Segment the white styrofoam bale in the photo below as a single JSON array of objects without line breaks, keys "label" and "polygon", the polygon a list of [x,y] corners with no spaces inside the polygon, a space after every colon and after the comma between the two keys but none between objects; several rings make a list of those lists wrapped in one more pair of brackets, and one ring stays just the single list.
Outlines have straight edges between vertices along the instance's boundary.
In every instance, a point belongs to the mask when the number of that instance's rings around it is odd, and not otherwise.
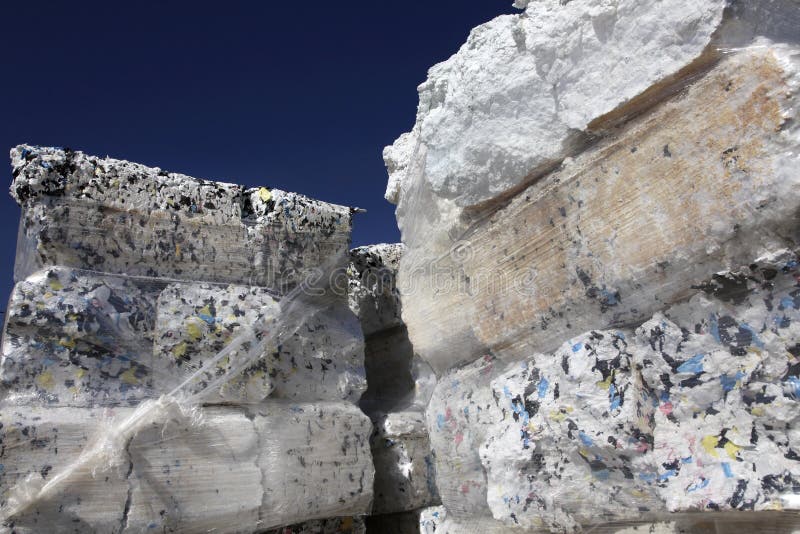
[{"label": "white styrofoam bale", "polygon": [[[437,462],[437,481],[445,507],[462,523],[476,516],[498,520],[510,528],[574,529],[619,521],[665,518],[676,512],[761,511],[796,509],[798,502],[795,495],[800,473],[796,427],[800,360],[800,292],[796,287],[797,259],[785,251],[761,258],[742,270],[718,274],[701,287],[706,293],[672,307],[633,330],[594,331],[569,339],[555,354],[537,355],[495,373],[489,359],[451,373],[440,379],[426,415]],[[484,472],[473,460],[479,450]],[[477,407],[488,400],[490,404],[478,413]]]},{"label": "white styrofoam bale", "polygon": [[[76,460],[102,427],[108,423],[110,413],[103,409],[71,408],[67,407],[53,408],[29,406],[21,407],[4,404],[0,410],[0,511],[7,510],[18,491],[26,487],[35,488],[57,476],[62,467]],[[41,532],[67,533],[96,531],[101,532],[120,533],[124,522],[124,512],[128,491],[126,476],[128,464],[124,462],[110,468],[99,476],[93,477],[90,469],[82,469],[78,477],[68,486],[61,489],[52,498],[37,503],[24,513],[0,524],[0,532],[36,533]],[[3,513],[0,518],[6,519]]]},{"label": "white styrofoam bale", "polygon": [[60,267],[38,271],[15,285],[6,314],[0,365],[1,397],[14,404],[39,403],[78,406],[129,405],[154,395],[154,382],[159,370],[154,368],[152,349],[156,318],[156,299],[162,286],[146,280],[104,275]]},{"label": "white styrofoam bale", "polygon": [[794,214],[800,205],[797,168],[800,157],[800,133],[796,97],[800,81],[800,53],[796,47],[758,39],[752,47],[730,53],[701,76],[688,80],[685,90],[632,119],[523,191],[480,213],[433,201],[420,174],[415,178],[410,202],[398,205],[398,219],[406,248],[397,277],[403,300],[403,318],[416,351],[440,373],[491,352],[506,361],[520,360],[535,351],[553,351],[564,339],[591,329],[641,323],[658,311],[687,297],[709,273],[736,267],[770,249],[795,247]]},{"label": "white styrofoam bale", "polygon": [[252,422],[241,409],[205,407],[201,424],[194,424],[189,420],[153,424],[136,435],[127,448],[130,463],[128,479],[131,488],[129,502],[126,506],[125,532],[145,532],[152,529],[174,531],[252,532],[258,528],[263,496],[262,480],[264,476],[257,461],[260,455],[259,440]]},{"label": "white styrofoam bale", "polygon": [[402,244],[378,244],[354,248],[350,252],[350,263],[348,269],[349,281],[348,296],[351,309],[359,318],[365,336],[384,330],[402,325],[400,297],[396,285],[395,278],[400,259],[404,248]]},{"label": "white styrofoam bale", "polygon": [[[228,382],[215,398],[229,402],[257,403],[268,396],[296,400],[358,400],[366,387],[363,359],[363,338],[355,317],[343,302],[336,299],[318,309],[312,305],[290,335],[268,346],[265,354],[238,377]],[[184,377],[200,368],[246,328],[256,326],[260,320],[280,314],[277,297],[268,290],[251,286],[197,284],[182,283],[168,285],[158,296],[154,356],[166,370],[155,380],[159,390],[168,391],[181,382]],[[238,350],[200,378],[209,381],[238,357]]]},{"label": "white styrofoam bale", "polygon": [[245,189],[237,185],[202,180],[125,161],[90,156],[66,149],[21,145],[11,150],[14,181],[10,191],[23,209],[15,277],[20,280],[42,267],[57,265],[121,274],[188,280],[261,285],[283,293],[333,258],[342,255],[336,267],[346,268],[346,252],[351,230],[351,213],[349,208],[313,200],[301,195],[263,188]]},{"label": "white styrofoam bale", "polygon": [[434,459],[431,453],[423,412],[419,411],[391,412],[377,420],[375,430],[370,440],[375,471],[374,496],[372,507],[372,515],[389,514],[413,510],[436,503],[439,499],[436,485]]},{"label": "white styrofoam bale", "polygon": [[[569,2],[531,2],[523,15],[503,15],[473,29],[466,43],[451,58],[430,68],[427,81],[419,86],[419,103],[415,127],[383,152],[390,175],[386,198],[395,203],[402,197],[408,172],[415,164],[425,169],[425,178],[435,195],[453,200],[461,206],[471,206],[492,198],[521,184],[533,171],[570,154],[575,133],[585,131],[594,119],[601,117],[697,59],[705,51],[721,21],[726,2],[722,0],[705,0],[688,5],[681,0],[658,1],[624,0],[615,3],[602,0],[577,0]],[[426,146],[424,151],[416,150],[418,143]]]},{"label": "white styrofoam bale", "polygon": [[260,453],[258,464],[262,470],[264,490],[260,524],[263,529],[309,520],[338,516],[359,515],[367,513],[371,504],[374,473],[369,443],[372,426],[368,417],[352,404],[324,402],[298,404],[282,402],[270,402],[253,408],[253,422],[260,440],[258,446]]}]

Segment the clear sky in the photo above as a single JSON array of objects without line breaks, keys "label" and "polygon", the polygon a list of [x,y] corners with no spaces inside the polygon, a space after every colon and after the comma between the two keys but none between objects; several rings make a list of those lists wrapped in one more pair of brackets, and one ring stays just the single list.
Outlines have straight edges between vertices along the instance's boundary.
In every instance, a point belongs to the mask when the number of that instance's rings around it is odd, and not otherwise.
[{"label": "clear sky", "polygon": [[[416,86],[426,79],[427,68],[455,53],[473,27],[502,13],[513,13],[512,0],[455,0],[256,2],[227,1],[48,2],[34,1],[0,3],[2,64],[0,145],[5,151],[20,143],[68,147],[96,155],[108,155],[202,178],[287,189],[335,203],[366,208],[368,213],[357,218],[353,234],[353,245],[399,241],[393,207],[383,199],[386,177],[381,156],[382,148],[413,125],[417,101]],[[19,209],[6,193],[0,196],[0,222],[3,228],[0,267],[2,310],[10,293]],[[11,181],[10,166],[6,163],[5,184]]]}]

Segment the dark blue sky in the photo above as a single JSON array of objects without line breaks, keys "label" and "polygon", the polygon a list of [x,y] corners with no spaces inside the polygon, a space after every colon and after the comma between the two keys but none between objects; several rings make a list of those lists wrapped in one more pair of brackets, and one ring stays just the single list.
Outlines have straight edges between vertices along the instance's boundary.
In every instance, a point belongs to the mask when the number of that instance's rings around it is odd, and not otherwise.
[{"label": "dark blue sky", "polygon": [[[439,0],[312,2],[209,2],[198,0],[182,2],[81,2],[5,2],[2,8],[2,63],[0,147],[5,151],[19,143],[66,146],[92,154],[126,159],[198,177],[252,185],[267,185],[306,194],[322,200],[366,208],[369,213],[358,218],[353,233],[354,245],[399,240],[392,206],[383,199],[386,177],[381,156],[382,148],[412,126],[417,103],[416,86],[426,78],[427,68],[455,53],[473,27],[502,13],[513,13],[512,0]],[[3,306],[12,286],[12,271],[19,209],[6,193],[0,195],[0,219],[3,229],[0,275]],[[6,163],[5,184],[11,181],[10,167]]]}]

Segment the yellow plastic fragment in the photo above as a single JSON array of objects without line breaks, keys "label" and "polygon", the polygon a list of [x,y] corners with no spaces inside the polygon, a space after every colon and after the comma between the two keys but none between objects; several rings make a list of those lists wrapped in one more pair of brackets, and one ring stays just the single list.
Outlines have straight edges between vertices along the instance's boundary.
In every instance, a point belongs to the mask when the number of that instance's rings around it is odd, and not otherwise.
[{"label": "yellow plastic fragment", "polygon": [[259,198],[264,202],[268,202],[272,199],[272,195],[268,188],[262,187],[258,190]]},{"label": "yellow plastic fragment", "polygon": [[711,435],[707,435],[702,438],[701,443],[706,452],[710,455],[714,457],[719,457],[715,449],[719,442],[719,437]]},{"label": "yellow plastic fragment", "polygon": [[186,353],[187,349],[187,344],[184,340],[182,342],[173,347],[171,351],[173,355],[176,359],[183,357]]},{"label": "yellow plastic fragment", "polygon": [[48,370],[39,375],[36,379],[37,384],[44,389],[49,390],[54,387],[55,381],[51,371]]},{"label": "yellow plastic fragment", "polygon": [[614,372],[612,371],[606,379],[602,381],[597,382],[598,387],[607,390],[609,389],[612,382],[614,378]]},{"label": "yellow plastic fragment", "polygon": [[130,368],[119,376],[120,378],[124,384],[137,385],[139,381],[135,374],[134,368]]},{"label": "yellow plastic fragment", "polygon": [[778,499],[775,499],[765,504],[765,510],[780,511],[784,510],[782,502]]},{"label": "yellow plastic fragment", "polygon": [[187,323],[186,328],[187,333],[191,338],[193,340],[199,340],[202,336],[202,332],[199,326],[195,320],[191,320]]},{"label": "yellow plastic fragment", "polygon": [[724,450],[729,454],[730,458],[735,460],[737,458],[737,454],[742,448],[733,443],[734,442],[729,441],[724,444]]}]

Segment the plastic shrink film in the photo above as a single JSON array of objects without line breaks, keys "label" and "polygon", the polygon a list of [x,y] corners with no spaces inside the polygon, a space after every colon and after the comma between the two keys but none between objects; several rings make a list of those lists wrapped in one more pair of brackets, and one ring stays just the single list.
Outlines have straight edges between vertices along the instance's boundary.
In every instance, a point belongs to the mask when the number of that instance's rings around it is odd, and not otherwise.
[{"label": "plastic shrink film", "polygon": [[546,1],[516,2],[526,13],[500,17],[473,30],[466,44],[448,60],[432,68],[422,85],[416,125],[383,152],[390,178],[386,198],[395,202],[405,250],[397,273],[403,320],[415,352],[438,376],[425,415],[442,506],[417,512],[422,532],[633,532],[644,527],[652,532],[791,531],[800,529],[800,446],[797,419],[800,415],[800,288],[798,214],[800,210],[800,104],[800,4],[794,1]]},{"label": "plastic shrink film", "polygon": [[5,320],[0,371],[0,530],[11,532],[253,532],[320,519],[293,529],[297,532],[328,532],[340,526],[357,531],[362,522],[354,517],[368,512],[372,497],[373,470],[369,444],[372,425],[355,403],[366,388],[361,328],[347,301],[347,253],[351,228],[351,210],[282,191],[210,182],[118,160],[97,158],[65,149],[19,146],[11,151],[14,179],[11,192],[22,208],[15,285]]},{"label": "plastic shrink film", "polygon": [[427,364],[416,358],[401,317],[401,306],[396,284],[396,271],[404,250],[401,244],[380,244],[353,249],[350,254],[349,275],[349,299],[351,308],[359,316],[365,336],[365,362],[368,387],[359,404],[373,421],[374,429],[370,442],[375,467],[374,498],[371,511],[373,516],[366,519],[366,526],[370,532],[415,532],[417,525],[416,519],[408,523],[400,514],[440,503],[436,486],[434,461],[425,424],[424,409],[431,395],[435,377]]}]

